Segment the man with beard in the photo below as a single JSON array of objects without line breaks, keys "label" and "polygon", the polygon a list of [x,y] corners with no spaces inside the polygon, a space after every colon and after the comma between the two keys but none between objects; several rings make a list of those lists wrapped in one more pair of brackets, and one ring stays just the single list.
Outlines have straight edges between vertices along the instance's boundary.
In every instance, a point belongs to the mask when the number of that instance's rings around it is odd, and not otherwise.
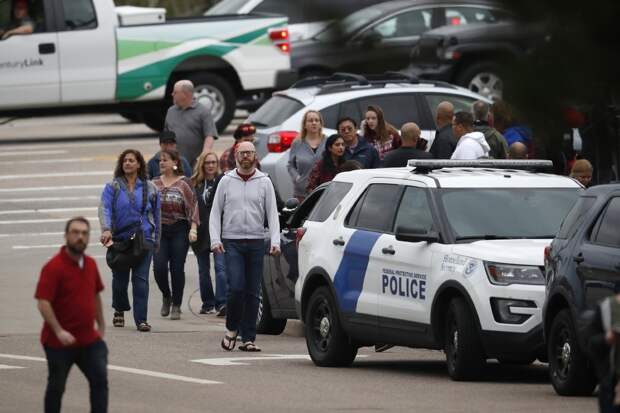
[{"label": "man with beard", "polygon": [[256,337],[256,322],[261,284],[266,233],[265,222],[266,220],[270,246],[269,251],[272,256],[280,253],[280,228],[275,193],[271,180],[255,167],[256,152],[253,144],[249,142],[241,142],[235,154],[238,167],[225,174],[220,181],[214,197],[209,223],[212,251],[216,254],[225,254],[226,270],[228,278],[228,296],[226,318],[227,331],[221,342],[221,347],[229,352],[234,349],[239,334],[243,339],[243,343],[238,348],[243,351],[261,351],[254,342]]},{"label": "man with beard", "polygon": [[99,293],[104,289],[95,260],[84,254],[89,242],[90,224],[84,217],[76,217],[67,221],[65,229],[65,246],[61,247],[60,251],[46,263],[41,272],[35,295],[38,302],[38,308],[44,320],[44,324],[41,335],[41,342],[44,348],[48,364],[48,379],[44,404],[45,413],[60,412],[61,402],[69,372],[73,364],[77,365],[89,381],[91,412],[107,412],[108,398],[107,365],[107,347],[103,339],[105,328],[101,299]]}]

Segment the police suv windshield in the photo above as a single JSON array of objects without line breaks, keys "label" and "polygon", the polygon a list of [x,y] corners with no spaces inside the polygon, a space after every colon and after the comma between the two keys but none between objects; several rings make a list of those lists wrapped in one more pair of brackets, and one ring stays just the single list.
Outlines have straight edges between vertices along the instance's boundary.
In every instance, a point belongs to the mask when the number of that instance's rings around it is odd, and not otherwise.
[{"label": "police suv windshield", "polygon": [[445,211],[448,222],[454,232],[457,241],[487,239],[536,238],[554,238],[563,220],[570,210],[578,197],[580,191],[575,188],[558,189],[542,188],[510,188],[490,189],[461,188],[457,189],[443,189],[438,192],[438,199]]}]

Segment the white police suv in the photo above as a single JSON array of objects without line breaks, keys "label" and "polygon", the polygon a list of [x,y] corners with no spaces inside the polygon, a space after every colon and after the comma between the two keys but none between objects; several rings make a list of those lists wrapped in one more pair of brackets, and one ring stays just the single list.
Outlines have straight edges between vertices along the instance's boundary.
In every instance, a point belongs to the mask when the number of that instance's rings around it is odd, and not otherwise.
[{"label": "white police suv", "polygon": [[383,344],[445,350],[450,377],[457,380],[473,379],[480,375],[486,359],[494,358],[503,363],[530,363],[537,358],[545,360],[540,314],[545,295],[543,269],[544,251],[578,196],[581,187],[571,178],[523,170],[551,165],[551,161],[514,161],[480,160],[476,161],[412,160],[407,168],[360,170],[337,175],[297,233],[299,248],[299,276],[295,290],[296,310],[305,324],[307,346],[312,359],[318,366],[340,366],[352,364],[360,346]]}]

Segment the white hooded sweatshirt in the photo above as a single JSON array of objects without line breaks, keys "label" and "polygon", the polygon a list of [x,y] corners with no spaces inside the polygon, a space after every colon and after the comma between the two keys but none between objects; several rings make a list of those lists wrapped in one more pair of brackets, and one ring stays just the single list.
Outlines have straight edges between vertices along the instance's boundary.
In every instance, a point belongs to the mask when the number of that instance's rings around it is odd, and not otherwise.
[{"label": "white hooded sweatshirt", "polygon": [[458,141],[456,148],[451,157],[454,160],[473,160],[490,156],[489,155],[490,147],[486,141],[483,133],[479,132],[470,132],[470,133],[463,135]]}]

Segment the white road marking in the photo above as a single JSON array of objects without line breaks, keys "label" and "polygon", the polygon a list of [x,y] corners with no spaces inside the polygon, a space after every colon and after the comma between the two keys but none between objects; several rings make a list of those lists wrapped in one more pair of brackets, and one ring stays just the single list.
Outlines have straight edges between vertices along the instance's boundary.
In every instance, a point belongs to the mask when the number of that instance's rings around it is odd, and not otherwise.
[{"label": "white road marking", "polygon": [[[85,149],[89,147],[111,146],[122,147],[130,145],[136,146],[141,145],[153,145],[156,149],[158,146],[156,133],[154,133],[152,141],[144,140],[145,141],[125,140],[116,140],[104,142],[92,142],[87,141],[78,143],[72,143],[60,142],[53,144],[39,144],[35,143],[31,144],[23,144],[7,146],[3,146],[4,149],[18,151],[21,149],[33,148],[34,149],[45,149],[52,148],[50,149],[67,148],[80,148]],[[24,151],[25,155],[30,152]],[[40,152],[51,152],[49,151],[37,151]],[[64,151],[61,153],[65,153],[69,151]]]},{"label": "white road marking", "polygon": [[34,209],[30,209],[10,210],[0,211],[0,215],[13,215],[35,213],[54,213],[63,212],[80,211],[84,211],[93,212],[99,209],[96,207],[78,207],[74,208],[50,208]]},{"label": "white road marking", "polygon": [[0,364],[0,370],[19,369],[23,369],[26,367],[17,366],[13,366],[2,364]]},{"label": "white road marking", "polygon": [[[222,382],[210,380],[200,379],[189,377],[172,374],[153,371],[134,368],[112,365],[108,365],[108,370],[118,371],[133,374],[166,379],[184,382],[200,384],[222,384]],[[46,358],[7,354],[0,354],[0,358],[5,358],[17,360],[21,360],[47,362]]]},{"label": "white road marking", "polygon": [[[49,219],[42,219],[20,220],[4,220],[0,221],[0,225],[26,224],[48,223],[61,222],[65,222],[70,218],[51,218]],[[85,217],[89,220],[98,222],[98,217]]]},{"label": "white road marking", "polygon": [[[192,362],[216,366],[232,366],[249,365],[248,361],[277,360],[311,360],[310,355],[298,354],[265,354],[258,356],[236,357],[210,358],[190,360]],[[356,357],[361,358],[367,357],[366,355],[359,355]]]},{"label": "white road marking", "polygon": [[[69,151],[63,150],[34,150],[32,151],[4,151],[0,152],[0,157],[18,156],[27,155],[51,155],[64,154]],[[24,148],[20,146],[21,147],[14,147],[17,148]],[[48,147],[53,147],[52,145]]]},{"label": "white road marking", "polygon": [[108,176],[112,177],[112,171],[108,170],[104,171],[87,171],[71,172],[49,173],[26,174],[4,175],[0,175],[0,180],[26,179],[37,178],[49,178],[66,177],[99,176]]},{"label": "white road marking", "polygon": [[84,157],[82,158],[69,158],[47,159],[36,159],[22,160],[4,161],[0,161],[0,166],[5,165],[9,165],[20,164],[18,165],[27,164],[38,164],[67,163],[92,162],[98,159],[90,157]]},{"label": "white road marking", "polygon": [[0,193],[21,192],[32,192],[49,191],[72,190],[97,189],[103,191],[104,185],[100,184],[98,185],[75,185],[55,186],[33,187],[4,188],[0,188]]},{"label": "white road marking", "polygon": [[[59,243],[55,244],[33,245],[16,245],[12,246],[12,249],[17,250],[38,249],[56,248],[60,248],[63,244]],[[96,246],[100,246],[104,247],[99,243],[89,243],[88,246],[91,247]]]},{"label": "white road marking", "polygon": [[[91,195],[83,196],[51,197],[27,198],[18,198],[0,199],[0,203],[10,203],[33,202],[48,202],[69,201],[92,200],[100,200],[101,196]],[[96,187],[101,188],[101,185]]]},{"label": "white road marking", "polygon": [[64,232],[36,232],[32,233],[2,233],[0,234],[0,238],[19,237],[31,237],[52,236],[60,236],[64,235]]}]

